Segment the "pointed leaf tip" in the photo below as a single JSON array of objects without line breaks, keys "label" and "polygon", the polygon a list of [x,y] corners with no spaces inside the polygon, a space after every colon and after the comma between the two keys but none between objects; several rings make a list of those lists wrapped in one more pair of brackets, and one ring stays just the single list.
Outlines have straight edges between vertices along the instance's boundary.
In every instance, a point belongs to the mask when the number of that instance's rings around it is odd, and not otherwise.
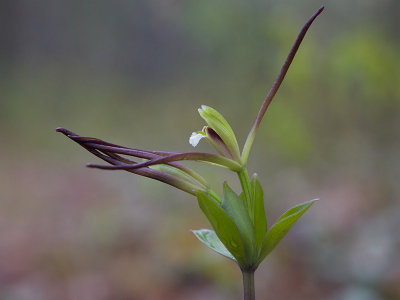
[{"label": "pointed leaf tip", "polygon": [[208,247],[218,253],[222,255],[235,261],[237,261],[236,260],[226,247],[223,244],[218,237],[214,231],[206,229],[200,229],[198,230],[191,230],[192,233],[203,243]]},{"label": "pointed leaf tip", "polygon": [[280,241],[303,214],[310,208],[312,204],[320,199],[315,199],[310,201],[297,205],[284,213],[270,229],[265,236],[260,253],[258,263],[261,263],[264,259],[276,246]]}]

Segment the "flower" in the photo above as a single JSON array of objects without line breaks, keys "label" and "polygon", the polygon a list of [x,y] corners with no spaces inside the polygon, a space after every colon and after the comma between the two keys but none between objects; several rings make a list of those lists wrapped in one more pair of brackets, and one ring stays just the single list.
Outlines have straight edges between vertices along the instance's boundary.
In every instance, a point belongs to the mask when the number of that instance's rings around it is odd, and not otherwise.
[{"label": "flower", "polygon": [[206,105],[202,105],[198,110],[201,117],[207,122],[208,126],[204,126],[202,130],[203,131],[193,132],[189,140],[190,144],[195,147],[202,138],[206,138],[213,148],[220,154],[228,158],[232,159],[241,164],[240,153],[238,144],[234,133],[231,127],[224,117],[220,113],[214,109]]},{"label": "flower", "polygon": [[189,143],[195,148],[201,139],[206,137],[206,134],[204,132],[200,131],[198,132],[193,132],[189,139]]}]

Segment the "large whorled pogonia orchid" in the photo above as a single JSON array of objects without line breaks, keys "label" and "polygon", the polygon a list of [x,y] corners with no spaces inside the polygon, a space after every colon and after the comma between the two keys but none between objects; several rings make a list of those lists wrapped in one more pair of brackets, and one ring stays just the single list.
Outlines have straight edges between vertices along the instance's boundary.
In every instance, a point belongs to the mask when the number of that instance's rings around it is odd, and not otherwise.
[{"label": "large whorled pogonia orchid", "polygon": [[[195,147],[204,137],[219,154],[196,152],[169,152],[142,150],[112,144],[95,138],[80,136],[66,129],[60,127],[56,129],[96,156],[108,163],[108,165],[88,164],[87,167],[110,170],[123,170],[160,181],[168,184],[197,197],[199,206],[211,224],[214,230],[201,229],[193,231],[197,238],[212,249],[236,262],[243,273],[244,296],[245,300],[255,299],[254,286],[254,273],[259,265],[285,235],[294,224],[317,199],[300,204],[290,209],[279,218],[272,226],[268,228],[263,199],[263,191],[256,175],[249,177],[246,166],[249,154],[258,128],[268,107],[280,86],[307,31],[317,16],[324,10],[322,6],[308,21],[301,30],[275,82],[265,98],[251,129],[241,152],[234,133],[231,127],[222,115],[214,109],[204,105],[198,110],[200,115],[208,124],[201,131],[192,133],[189,142]],[[187,160],[202,162],[226,168],[237,173],[243,192],[238,196],[225,181],[222,196],[211,189],[207,181],[195,171],[185,166],[182,162]],[[133,158],[142,160],[137,162]]]}]

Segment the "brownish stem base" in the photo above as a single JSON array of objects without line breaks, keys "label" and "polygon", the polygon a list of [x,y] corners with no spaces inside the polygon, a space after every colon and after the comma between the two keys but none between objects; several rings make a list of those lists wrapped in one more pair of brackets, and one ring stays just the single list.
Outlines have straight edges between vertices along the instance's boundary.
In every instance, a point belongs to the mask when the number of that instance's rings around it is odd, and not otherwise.
[{"label": "brownish stem base", "polygon": [[255,300],[255,294],[254,275],[254,271],[252,271],[242,270],[243,279],[244,299],[245,300]]}]

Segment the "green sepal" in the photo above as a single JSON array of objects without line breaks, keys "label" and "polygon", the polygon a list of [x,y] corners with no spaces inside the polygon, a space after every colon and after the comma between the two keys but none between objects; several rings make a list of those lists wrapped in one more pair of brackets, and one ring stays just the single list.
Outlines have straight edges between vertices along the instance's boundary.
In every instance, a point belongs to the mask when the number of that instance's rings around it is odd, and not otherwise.
[{"label": "green sepal", "polygon": [[261,263],[264,258],[272,251],[279,242],[296,222],[308,209],[318,198],[310,201],[300,204],[290,209],[280,217],[274,225],[270,228],[265,236],[262,247],[260,253],[258,263]]},{"label": "green sepal", "polygon": [[215,200],[209,197],[205,192],[197,191],[196,195],[197,195],[198,202],[201,209],[208,219],[214,229],[216,234],[220,240],[223,244],[234,257],[240,266],[245,265],[245,250],[244,250],[242,238],[237,227],[233,221],[230,217],[221,207]]},{"label": "green sepal", "polygon": [[257,249],[261,248],[265,235],[267,231],[267,221],[264,207],[263,192],[261,185],[256,174],[254,174],[250,183],[251,188],[251,192],[254,200],[254,227],[255,237]]},{"label": "green sepal", "polygon": [[220,240],[214,231],[206,229],[200,229],[198,230],[191,230],[194,235],[203,243],[208,247],[218,253],[222,255],[235,261],[236,263],[236,259],[233,256],[225,246]]},{"label": "green sepal", "polygon": [[198,110],[200,115],[207,123],[218,135],[226,145],[230,153],[235,161],[241,163],[240,152],[236,137],[231,127],[224,117],[220,113],[214,109],[208,106],[202,105],[200,109]]},{"label": "green sepal", "polygon": [[237,227],[240,234],[242,238],[246,255],[247,264],[250,265],[257,260],[257,254],[253,224],[247,211],[244,206],[242,201],[238,195],[230,188],[225,181],[223,188],[223,193],[221,206],[224,211],[229,215]]}]

